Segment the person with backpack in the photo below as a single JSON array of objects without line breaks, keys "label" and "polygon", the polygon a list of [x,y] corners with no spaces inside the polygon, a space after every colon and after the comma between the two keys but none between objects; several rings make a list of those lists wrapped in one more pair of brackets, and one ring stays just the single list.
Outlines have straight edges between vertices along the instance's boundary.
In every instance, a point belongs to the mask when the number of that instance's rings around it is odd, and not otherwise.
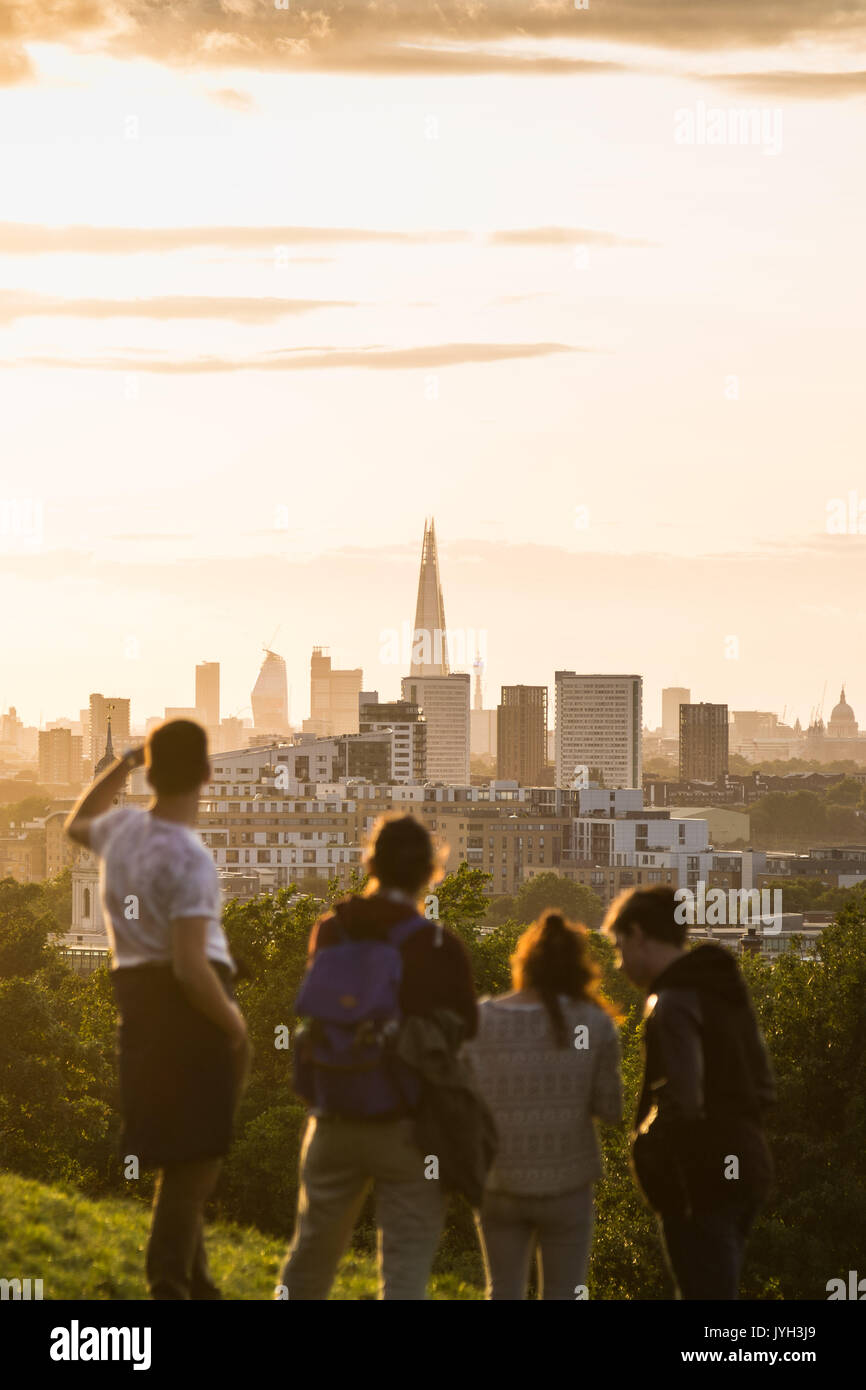
[{"label": "person with backpack", "polygon": [[775,1098],[775,1081],[748,990],[734,955],[724,947],[710,942],[687,949],[686,910],[669,887],[659,886],[621,894],[610,906],[602,928],[615,943],[624,974],[648,996],[644,1028],[645,1068],[633,1133],[632,1164],[637,1183],[659,1221],[664,1249],[678,1298],[689,1300],[736,1300],[748,1233],[772,1183],[772,1163],[763,1130],[764,1114]]},{"label": "person with backpack", "polygon": [[294,1008],[303,1022],[294,1039],[295,1090],[310,1104],[310,1115],[302,1144],[297,1222],[275,1296],[289,1301],[326,1299],[368,1191],[375,1189],[381,1296],[388,1300],[423,1300],[444,1217],[444,1194],[432,1166],[415,1142],[414,1119],[421,1093],[421,1080],[396,1054],[401,1022],[447,1010],[460,1017],[465,1036],[472,1037],[478,1022],[469,955],[457,936],[419,912],[419,898],[438,873],[437,855],[428,831],[410,815],[382,817],[375,828],[365,860],[372,878],[364,894],[352,894],[314,925],[309,944],[309,966]]},{"label": "person with backpack", "polygon": [[487,1297],[494,1300],[525,1300],[533,1252],[537,1251],[539,1297],[545,1300],[571,1300],[586,1296],[585,1283],[594,1220],[593,1185],[603,1172],[595,1119],[615,1125],[622,1117],[619,1038],[613,1011],[599,993],[599,973],[589,957],[586,928],[569,924],[558,911],[549,910],[521,935],[512,959],[513,993],[480,1001],[478,1034],[464,1049],[478,1087],[494,1115],[500,1145],[490,1173],[477,1221],[487,1276]]}]

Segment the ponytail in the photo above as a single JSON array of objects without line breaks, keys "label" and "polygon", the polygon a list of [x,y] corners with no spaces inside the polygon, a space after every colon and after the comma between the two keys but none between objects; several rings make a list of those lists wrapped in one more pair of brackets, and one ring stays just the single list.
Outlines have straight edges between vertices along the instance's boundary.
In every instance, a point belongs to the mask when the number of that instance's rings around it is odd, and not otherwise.
[{"label": "ponytail", "polygon": [[554,909],[544,913],[521,936],[511,961],[513,979],[516,989],[532,988],[537,991],[546,1009],[557,1048],[568,1047],[569,1036],[559,997],[565,995],[573,1000],[593,1003],[610,1014],[614,1012],[599,993],[600,972],[589,957],[587,929],[583,926],[570,924],[559,911]]}]

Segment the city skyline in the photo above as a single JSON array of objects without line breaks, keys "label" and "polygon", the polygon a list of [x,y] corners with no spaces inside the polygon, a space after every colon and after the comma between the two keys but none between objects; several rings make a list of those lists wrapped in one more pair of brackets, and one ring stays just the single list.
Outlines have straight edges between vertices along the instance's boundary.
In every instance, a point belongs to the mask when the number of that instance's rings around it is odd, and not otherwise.
[{"label": "city skyline", "polygon": [[[122,635],[121,658],[111,668],[114,674],[101,681],[91,681],[89,688],[80,690],[77,704],[48,711],[41,707],[38,722],[16,696],[16,690],[0,691],[0,712],[14,707],[25,725],[42,728],[60,719],[76,720],[76,713],[99,685],[104,689],[123,686],[123,696],[131,701],[130,726],[143,730],[147,721],[159,717],[166,708],[182,708],[165,699],[157,700],[158,708],[144,708],[147,699],[153,704],[154,698],[142,696],[136,679],[146,666],[140,640],[129,630]],[[745,692],[741,698],[722,698],[721,681],[697,695],[698,687],[687,671],[678,670],[677,677],[689,680],[693,700],[727,704],[730,709],[765,709],[784,717],[787,724],[799,720],[804,730],[822,708],[825,722],[835,702],[835,691],[841,686],[855,690],[850,680],[826,678],[802,712],[782,695],[773,703],[750,698],[748,682],[734,679],[741,674],[742,658],[737,652],[739,639],[736,633],[724,636],[723,669],[732,686]],[[526,668],[510,658],[506,669],[514,678],[497,681],[490,676],[497,671],[497,644],[484,626],[446,627],[446,631],[460,638],[465,660],[452,665],[452,669],[470,673],[475,669],[471,654],[482,646],[484,651],[483,685],[486,709],[496,709],[502,686],[521,684],[547,685],[550,711],[554,708],[555,674],[551,671],[547,679],[530,680]],[[380,688],[388,699],[400,699],[400,682],[409,672],[407,662],[395,658],[398,648],[400,657],[407,657],[406,635],[413,630],[406,616],[391,628],[371,626],[376,642],[376,656],[372,662],[360,662],[366,688]],[[338,662],[331,644],[317,641],[304,650],[297,641],[290,646],[278,643],[277,659],[283,662],[288,676],[288,719],[291,726],[299,729],[309,710],[309,650],[330,650],[336,666],[346,667],[357,658],[357,651],[342,646]],[[183,673],[179,679],[193,689],[201,664],[220,666],[223,717],[253,719],[252,693],[257,680],[251,679],[243,702],[243,675],[222,659],[213,662],[177,648],[172,664]],[[434,523],[425,521],[415,608],[415,624],[421,621],[424,594],[431,613],[444,612],[443,591]],[[644,677],[644,728],[652,730],[662,727],[662,692],[674,683],[662,673],[656,687]],[[624,667],[627,663],[616,653],[626,649],[607,644],[600,649],[610,653],[606,666],[580,666],[578,672],[586,675]],[[270,649],[263,643],[259,648],[253,643],[255,670],[260,679],[263,651],[266,658]],[[533,634],[528,626],[525,636],[521,635],[520,652],[524,652]],[[392,558],[398,564],[408,546],[393,549]],[[410,612],[412,605],[408,597],[400,611]],[[158,681],[149,677],[150,689],[159,691]],[[404,638],[402,645],[393,639],[398,632]],[[364,649],[369,650],[373,639],[368,635]],[[435,655],[435,637],[430,640],[431,654]],[[389,616],[396,615],[392,595]],[[855,707],[859,703],[855,694],[851,698]],[[212,643],[208,649],[212,657],[215,649]],[[417,548],[414,563],[418,569]],[[409,582],[407,594],[413,590]]]},{"label": "city skyline", "polygon": [[227,712],[248,706],[253,671],[278,624],[296,721],[309,649],[321,643],[393,698],[401,672],[376,671],[380,629],[411,621],[419,516],[436,512],[450,621],[488,634],[486,686],[548,683],[557,668],[641,671],[651,710],[662,686],[688,681],[698,699],[794,711],[805,724],[827,681],[866,709],[861,575],[866,537],[866,480],[858,441],[865,207],[856,151],[864,133],[861,15],[827,13],[809,0],[771,12],[728,2],[698,16],[660,4],[496,6],[496,12],[396,7],[361,43],[354,0],[320,33],[301,13],[190,5],[150,25],[141,9],[92,7],[74,30],[65,14],[17,5],[0,49],[5,221],[0,224],[0,397],[10,450],[0,501],[0,565],[7,655],[0,696],[32,722],[73,711],[82,692],[130,687],[139,720],[170,702],[191,703],[189,648],[222,661]]}]

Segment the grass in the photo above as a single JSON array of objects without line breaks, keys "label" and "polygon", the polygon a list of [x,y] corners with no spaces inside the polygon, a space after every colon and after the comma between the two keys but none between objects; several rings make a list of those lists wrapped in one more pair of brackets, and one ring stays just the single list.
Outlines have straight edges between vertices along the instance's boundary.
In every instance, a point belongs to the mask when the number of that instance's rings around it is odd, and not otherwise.
[{"label": "grass", "polygon": [[[45,1300],[132,1300],[148,1298],[144,1275],[144,1254],[149,1222],[149,1208],[132,1198],[87,1198],[72,1186],[49,1185],[0,1171],[0,1277],[42,1279]],[[212,1275],[227,1299],[271,1300],[285,1247],[254,1228],[218,1223],[207,1226],[207,1249]],[[377,1299],[377,1280],[374,1257],[353,1251],[344,1257],[331,1298],[339,1300]],[[428,1291],[430,1298],[441,1300],[481,1299],[482,1290],[456,1271],[433,1275]]]}]

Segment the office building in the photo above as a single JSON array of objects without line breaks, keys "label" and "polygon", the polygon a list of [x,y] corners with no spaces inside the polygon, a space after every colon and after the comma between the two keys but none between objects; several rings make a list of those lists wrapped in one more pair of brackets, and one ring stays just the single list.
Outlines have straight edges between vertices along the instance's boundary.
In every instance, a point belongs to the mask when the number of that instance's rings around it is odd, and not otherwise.
[{"label": "office building", "polygon": [[439,574],[437,547],[434,522],[431,517],[429,524],[425,521],[412,648],[411,673],[412,677],[447,677],[450,671],[444,605]]},{"label": "office building", "polygon": [[330,655],[321,646],[312,650],[310,673],[310,718],[302,723],[303,732],[321,737],[357,733],[359,729],[359,699],[363,683],[363,672],[361,668],[347,669],[333,669]]},{"label": "office building", "polygon": [[678,739],[679,733],[679,704],[688,704],[691,700],[691,691],[687,688],[671,687],[662,689],[662,737],[668,739]]},{"label": "office building", "polygon": [[216,662],[203,662],[196,665],[195,674],[195,705],[198,721],[208,730],[217,728],[220,721],[220,664]]},{"label": "office building", "polygon": [[285,661],[281,656],[265,648],[265,658],[251,694],[254,727],[257,732],[287,734],[289,730],[288,707],[288,692]]}]

